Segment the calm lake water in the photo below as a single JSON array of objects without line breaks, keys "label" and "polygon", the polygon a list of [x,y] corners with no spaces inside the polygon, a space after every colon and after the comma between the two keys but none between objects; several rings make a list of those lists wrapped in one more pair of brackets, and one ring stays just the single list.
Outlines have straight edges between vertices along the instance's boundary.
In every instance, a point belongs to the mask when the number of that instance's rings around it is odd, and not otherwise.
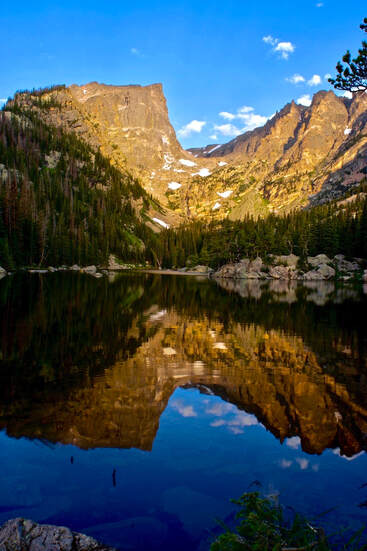
[{"label": "calm lake water", "polygon": [[258,490],[312,518],[333,533],[336,542],[343,539],[342,526],[354,531],[367,521],[367,303],[364,288],[336,287],[331,282],[289,286],[287,282],[227,282],[222,286],[205,278],[117,274],[97,280],[84,274],[13,275],[0,281],[1,335],[0,362],[0,522],[19,516],[46,523],[69,526],[123,550],[205,550],[220,531],[216,518],[232,524],[234,508],[230,500],[249,490]]}]

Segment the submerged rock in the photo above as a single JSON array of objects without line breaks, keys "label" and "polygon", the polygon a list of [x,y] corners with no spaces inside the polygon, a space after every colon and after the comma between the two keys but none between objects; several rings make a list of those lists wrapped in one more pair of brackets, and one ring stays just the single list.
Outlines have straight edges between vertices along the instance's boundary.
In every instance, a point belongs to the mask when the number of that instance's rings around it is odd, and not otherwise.
[{"label": "submerged rock", "polygon": [[97,542],[95,539],[79,533],[73,532],[69,528],[49,525],[41,525],[29,520],[21,518],[18,518],[7,521],[0,529],[0,551],[114,551],[113,549]]}]

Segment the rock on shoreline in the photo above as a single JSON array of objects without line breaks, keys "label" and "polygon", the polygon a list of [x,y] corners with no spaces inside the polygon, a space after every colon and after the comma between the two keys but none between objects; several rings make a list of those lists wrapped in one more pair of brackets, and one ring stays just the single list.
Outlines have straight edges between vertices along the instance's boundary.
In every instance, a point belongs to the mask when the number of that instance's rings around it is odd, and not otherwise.
[{"label": "rock on shoreline", "polygon": [[302,266],[298,256],[291,254],[292,255],[272,256],[270,262],[266,263],[259,257],[254,260],[251,260],[246,258],[237,263],[227,264],[218,269],[213,275],[214,278],[253,279],[271,279],[294,280],[301,280],[305,281],[339,279],[346,281],[359,278],[367,282],[367,270],[363,270],[364,260],[360,259],[346,260],[344,255],[337,255],[332,259],[328,258],[325,254],[320,254],[314,257],[307,257]]},{"label": "rock on shoreline", "polygon": [[85,535],[71,531],[69,528],[49,525],[42,525],[23,518],[16,518],[6,522],[0,529],[0,551],[115,551],[113,548],[105,546],[94,539]]}]

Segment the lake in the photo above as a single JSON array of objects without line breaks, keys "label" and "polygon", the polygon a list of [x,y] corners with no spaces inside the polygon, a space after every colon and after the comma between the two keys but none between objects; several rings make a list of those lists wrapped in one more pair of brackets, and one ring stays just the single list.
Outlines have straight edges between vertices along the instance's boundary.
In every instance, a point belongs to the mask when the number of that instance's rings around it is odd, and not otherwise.
[{"label": "lake", "polygon": [[367,521],[367,295],[364,287],[340,286],[327,282],[301,284],[276,281],[225,281],[220,284],[206,278],[140,274],[111,274],[99,280],[85,274],[60,272],[51,274],[19,274],[0,280],[1,334],[0,363],[0,522],[20,516],[44,523],[65,525],[123,550],[205,550],[221,531],[217,519],[232,525],[235,507],[229,500],[254,489],[324,525],[336,543],[346,538],[342,526],[352,533]]}]

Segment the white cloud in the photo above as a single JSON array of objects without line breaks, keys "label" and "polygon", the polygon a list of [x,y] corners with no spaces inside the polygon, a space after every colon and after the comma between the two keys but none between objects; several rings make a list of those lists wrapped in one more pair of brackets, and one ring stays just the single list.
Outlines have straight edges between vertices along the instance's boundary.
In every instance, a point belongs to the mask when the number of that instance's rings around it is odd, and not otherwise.
[{"label": "white cloud", "polygon": [[259,115],[252,113],[246,115],[242,115],[240,118],[245,122],[245,127],[241,130],[243,131],[247,131],[264,125],[268,119],[268,117]]},{"label": "white cloud", "polygon": [[214,125],[214,130],[225,136],[237,136],[241,134],[242,132],[239,128],[232,124],[228,123],[227,124],[219,125]]},{"label": "white cloud", "polygon": [[314,74],[311,79],[310,78],[307,82],[308,86],[316,86],[320,84],[322,80],[320,76],[316,74]]},{"label": "white cloud", "polygon": [[222,402],[224,403],[220,402],[213,405],[212,405],[206,409],[206,413],[209,414],[216,416],[221,416],[225,415],[230,412],[234,412],[236,411],[236,407],[228,403]]},{"label": "white cloud", "polygon": [[271,35],[266,35],[268,36],[265,36],[261,39],[266,43],[272,45],[273,47],[277,45],[278,39],[273,38]]},{"label": "white cloud", "polygon": [[299,437],[295,436],[296,437],[291,437],[286,440],[286,445],[291,448],[294,449],[298,449],[300,446],[301,442]]},{"label": "white cloud", "polygon": [[281,468],[285,469],[290,468],[293,462],[290,460],[282,459],[279,464],[280,464]]},{"label": "white cloud", "polygon": [[348,91],[345,91],[342,95],[342,97],[345,97],[349,99],[352,99],[353,95],[352,92]]},{"label": "white cloud", "polygon": [[294,44],[289,41],[281,41],[277,38],[272,37],[271,35],[267,35],[262,38],[264,42],[272,46],[272,52],[279,53],[282,59],[288,59],[289,55],[294,52],[295,48]]},{"label": "white cloud", "polygon": [[233,124],[229,123],[221,125],[215,125],[214,130],[226,136],[237,136],[249,130],[252,130],[257,127],[264,125],[268,118],[268,117],[256,114],[253,107],[249,106],[243,106],[238,108],[236,113],[232,113],[225,111],[220,112],[218,115],[228,120],[233,120],[238,119],[245,125],[241,128],[239,128]]},{"label": "white cloud", "polygon": [[218,139],[217,135],[215,134],[213,134],[209,136],[211,139],[216,140]]},{"label": "white cloud", "polygon": [[295,46],[290,42],[278,42],[278,43],[274,49],[275,52],[279,52],[282,58],[284,59],[288,59],[289,55],[294,52],[295,48]]},{"label": "white cloud", "polygon": [[245,413],[246,412],[239,411],[234,418],[230,420],[228,424],[231,426],[238,426],[242,427],[249,426],[254,426],[259,424],[259,423],[254,415]]},{"label": "white cloud", "polygon": [[182,401],[178,400],[174,402],[173,401],[172,405],[174,409],[176,409],[181,416],[186,418],[191,417],[196,417],[197,415],[192,405],[185,405]]},{"label": "white cloud", "polygon": [[141,54],[139,50],[136,48],[134,47],[130,49],[130,53],[133,55],[140,56]]},{"label": "white cloud", "polygon": [[292,76],[285,79],[287,81],[293,84],[298,84],[302,82],[305,82],[305,78],[301,75],[296,73]]},{"label": "white cloud", "polygon": [[254,108],[250,106],[242,106],[242,107],[238,109],[238,113],[243,114],[248,113],[254,111]]},{"label": "white cloud", "polygon": [[329,73],[326,73],[324,76],[324,78],[326,81],[333,76]]},{"label": "white cloud", "polygon": [[4,98],[0,98],[0,104],[8,102],[6,101],[8,100]]},{"label": "white cloud", "polygon": [[321,2],[320,2],[316,4],[316,7],[319,8],[323,7],[325,5]]},{"label": "white cloud", "polygon": [[311,105],[312,101],[312,100],[309,94],[304,94],[304,95],[297,99],[296,102],[299,104],[307,107]]},{"label": "white cloud", "polygon": [[306,470],[308,468],[309,464],[309,460],[304,458],[296,458],[296,460],[295,460],[299,465],[301,470]]},{"label": "white cloud", "polygon": [[184,126],[178,131],[178,135],[182,137],[187,137],[193,133],[200,133],[205,125],[206,125],[206,121],[192,120],[191,122]]},{"label": "white cloud", "polygon": [[227,120],[232,120],[236,118],[236,115],[233,114],[225,111],[221,112],[220,111],[219,116]]}]

